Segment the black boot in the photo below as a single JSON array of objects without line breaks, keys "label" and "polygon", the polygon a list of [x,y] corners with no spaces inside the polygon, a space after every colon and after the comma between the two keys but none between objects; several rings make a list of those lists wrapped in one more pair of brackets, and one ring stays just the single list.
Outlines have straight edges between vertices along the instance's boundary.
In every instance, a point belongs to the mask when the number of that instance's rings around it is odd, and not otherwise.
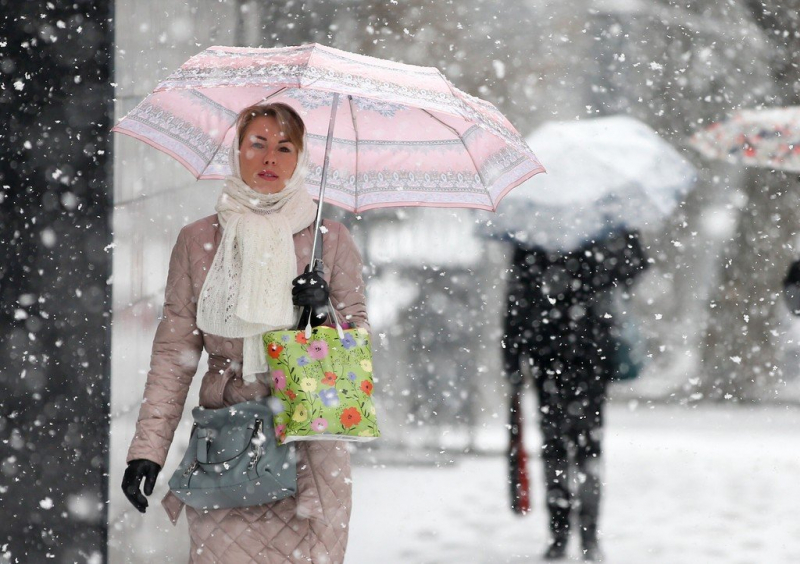
[{"label": "black boot", "polygon": [[584,544],[583,553],[583,560],[587,562],[604,562],[604,555],[601,550],[598,544],[590,545]]},{"label": "black boot", "polygon": [[580,505],[579,520],[583,559],[592,562],[603,562],[603,555],[599,545],[597,532],[602,483],[599,470],[600,466],[599,458],[585,460],[580,469],[581,479],[578,488],[578,497]]},{"label": "black boot", "polygon": [[558,560],[566,557],[570,525],[569,516],[570,510],[569,505],[563,507],[556,503],[548,503],[548,507],[550,514],[550,522],[551,540],[543,556],[543,560]]},{"label": "black boot", "polygon": [[550,519],[549,525],[551,534],[549,546],[542,557],[546,560],[556,560],[565,558],[567,550],[570,528],[571,494],[568,485],[568,454],[565,441],[561,436],[547,436],[543,447],[544,475],[546,483],[546,503]]},{"label": "black boot", "polygon": [[549,545],[543,556],[543,559],[548,561],[565,559],[566,556],[568,537],[559,538],[551,540]]},{"label": "black boot", "polygon": [[583,560],[590,562],[602,562],[604,557],[599,545],[597,533],[596,521],[587,522],[581,519],[580,532]]}]

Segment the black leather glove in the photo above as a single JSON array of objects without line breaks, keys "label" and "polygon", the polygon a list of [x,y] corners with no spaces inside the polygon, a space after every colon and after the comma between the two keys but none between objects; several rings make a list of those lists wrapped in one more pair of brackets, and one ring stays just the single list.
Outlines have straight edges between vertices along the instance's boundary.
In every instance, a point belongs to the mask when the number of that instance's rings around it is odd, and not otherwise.
[{"label": "black leather glove", "polygon": [[158,474],[161,470],[161,466],[154,462],[144,459],[138,459],[130,461],[124,473],[122,484],[122,488],[125,495],[137,510],[144,514],[149,504],[147,500],[140,490],[142,479],[144,479],[144,494],[149,497],[153,492]]},{"label": "black leather glove", "polygon": [[293,287],[292,292],[294,306],[305,307],[311,307],[319,309],[327,305],[329,296],[329,287],[327,283],[318,272],[306,272],[294,279],[292,283]]}]

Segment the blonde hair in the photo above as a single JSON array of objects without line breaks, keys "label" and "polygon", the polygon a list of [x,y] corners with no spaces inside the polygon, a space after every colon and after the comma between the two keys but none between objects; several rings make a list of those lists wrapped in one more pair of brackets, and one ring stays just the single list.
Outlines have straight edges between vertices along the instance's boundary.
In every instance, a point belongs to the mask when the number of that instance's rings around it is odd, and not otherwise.
[{"label": "blonde hair", "polygon": [[244,134],[249,124],[259,117],[274,117],[283,131],[299,152],[304,150],[305,125],[302,119],[294,109],[285,103],[272,103],[270,104],[256,104],[243,109],[239,114],[236,121],[238,144],[240,148],[244,140]]}]

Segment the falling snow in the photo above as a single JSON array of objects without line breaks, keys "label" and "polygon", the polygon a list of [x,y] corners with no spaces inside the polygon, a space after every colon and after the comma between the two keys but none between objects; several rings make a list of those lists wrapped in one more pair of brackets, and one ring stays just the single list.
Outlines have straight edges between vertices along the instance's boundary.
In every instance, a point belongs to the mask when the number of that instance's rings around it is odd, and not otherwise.
[{"label": "falling snow", "polygon": [[[158,503],[190,433],[189,410],[196,404],[201,377],[195,379],[167,461],[143,519],[128,505],[119,487],[148,368],[153,334],[161,314],[171,248],[181,227],[213,212],[220,182],[196,183],[179,162],[135,140],[112,135],[109,128],[186,59],[211,45],[276,47],[316,42],[361,54],[438,69],[459,89],[494,104],[526,140],[550,122],[574,122],[621,114],[646,124],[698,171],[693,190],[671,211],[640,230],[649,268],[633,283],[608,290],[599,319],[622,328],[641,369],[637,379],[611,384],[603,454],[605,467],[601,537],[609,562],[796,562],[799,549],[796,529],[797,419],[800,391],[800,283],[783,285],[790,265],[800,258],[800,167],[752,161],[770,137],[789,154],[800,137],[799,124],[748,140],[723,159],[708,158],[691,143],[692,135],[743,110],[800,106],[800,32],[798,8],[789,2],[618,0],[547,2],[417,0],[370,3],[347,0],[223,0],[201,3],[170,0],[107,3],[3,2],[0,48],[0,103],[5,111],[0,143],[0,219],[3,255],[0,261],[0,506],[0,563],[50,562],[117,562],[186,561],[186,521],[172,529]],[[508,508],[508,383],[503,373],[507,287],[513,282],[511,243],[483,238],[481,228],[498,219],[492,212],[429,208],[378,209],[355,215],[329,205],[324,214],[348,226],[361,252],[374,347],[375,396],[384,437],[371,445],[352,449],[354,502],[348,557],[354,562],[537,562],[546,544],[547,526],[537,418],[542,412],[529,389],[523,404],[533,499],[533,514],[518,519]],[[553,326],[586,318],[586,303],[563,303],[570,290],[549,291],[565,279],[550,271],[541,322]],[[562,234],[583,220],[577,207],[527,226],[532,241],[546,225]],[[648,175],[633,160],[613,177],[630,188]],[[174,354],[176,366],[204,368],[207,358],[183,350]],[[597,185],[611,175],[602,157],[589,178]],[[589,161],[573,157],[564,167],[587,175]],[[670,203],[652,198],[652,210],[668,209]],[[516,190],[536,190],[537,178]],[[608,259],[587,251],[586,262]],[[624,207],[611,196],[601,205]],[[578,559],[577,538],[568,552]]]}]

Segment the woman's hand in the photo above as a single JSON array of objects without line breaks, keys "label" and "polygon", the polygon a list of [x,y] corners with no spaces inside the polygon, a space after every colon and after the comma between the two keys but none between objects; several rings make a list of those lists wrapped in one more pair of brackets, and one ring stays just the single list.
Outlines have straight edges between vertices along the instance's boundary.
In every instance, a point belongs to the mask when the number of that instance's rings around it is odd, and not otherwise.
[{"label": "woman's hand", "polygon": [[315,272],[306,272],[294,279],[292,292],[294,305],[301,307],[311,307],[317,309],[324,307],[328,303],[329,293],[329,286],[319,273]]},{"label": "woman's hand", "polygon": [[138,459],[130,461],[124,473],[122,485],[123,492],[128,499],[138,511],[144,513],[149,505],[147,500],[140,490],[141,483],[144,478],[144,494],[149,497],[153,492],[158,474],[161,470],[161,466],[154,462],[144,459]]}]

